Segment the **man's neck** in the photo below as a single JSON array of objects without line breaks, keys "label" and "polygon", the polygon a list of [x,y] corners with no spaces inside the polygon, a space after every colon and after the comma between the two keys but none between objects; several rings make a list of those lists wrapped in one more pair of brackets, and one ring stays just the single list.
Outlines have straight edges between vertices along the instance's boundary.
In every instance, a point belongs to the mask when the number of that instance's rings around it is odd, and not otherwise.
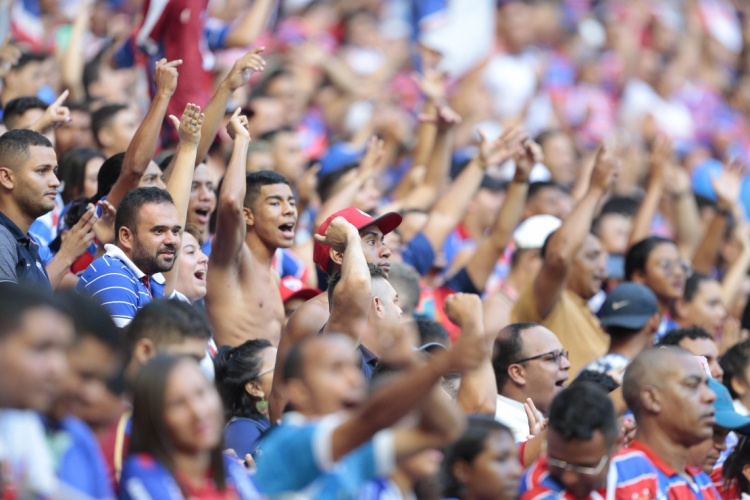
[{"label": "man's neck", "polygon": [[202,488],[204,484],[211,462],[211,452],[201,452],[192,454],[176,452],[174,459],[175,469],[195,488]]},{"label": "man's neck", "polygon": [[521,389],[514,386],[512,386],[512,382],[508,382],[499,395],[517,402],[520,404],[524,404],[529,396],[525,395]]},{"label": "man's neck", "polygon": [[630,360],[634,359],[637,355],[648,347],[649,339],[651,337],[643,333],[638,333],[623,339],[611,339],[608,354],[619,354]]},{"label": "man's neck", "polygon": [[23,234],[27,234],[31,225],[37,219],[22,212],[18,206],[14,204],[7,204],[0,200],[0,211],[7,217],[20,229]]},{"label": "man's neck", "polygon": [[689,447],[674,442],[662,431],[657,426],[656,422],[639,423],[636,435],[636,439],[650,448],[656,456],[660,458],[665,464],[680,474],[684,474],[687,466]]},{"label": "man's neck", "polygon": [[270,268],[277,248],[269,246],[260,239],[255,232],[249,230],[246,235],[245,242],[250,250],[254,259]]}]

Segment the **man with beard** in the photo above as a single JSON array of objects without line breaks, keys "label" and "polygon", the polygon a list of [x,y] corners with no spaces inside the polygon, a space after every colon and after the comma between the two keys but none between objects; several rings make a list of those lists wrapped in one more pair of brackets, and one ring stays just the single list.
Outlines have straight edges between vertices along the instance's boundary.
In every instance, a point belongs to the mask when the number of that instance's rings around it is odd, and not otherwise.
[{"label": "man with beard", "polygon": [[160,273],[172,270],[180,240],[179,214],[168,192],[158,188],[149,187],[130,190],[118,206],[115,222],[115,245],[105,245],[106,254],[93,262],[82,275],[77,287],[78,291],[92,296],[103,304],[119,328],[128,325],[139,309],[152,300],[163,296],[164,277]]}]

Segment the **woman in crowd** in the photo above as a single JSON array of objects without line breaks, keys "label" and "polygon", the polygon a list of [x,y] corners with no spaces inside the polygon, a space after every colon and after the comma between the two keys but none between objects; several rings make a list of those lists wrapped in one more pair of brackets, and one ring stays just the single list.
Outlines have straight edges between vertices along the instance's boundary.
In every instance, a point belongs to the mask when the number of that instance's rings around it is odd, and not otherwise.
[{"label": "woman in crowd", "polygon": [[186,498],[239,499],[245,500],[259,497],[246,472],[237,461],[222,454],[222,427],[223,423],[221,400],[216,390],[201,371],[195,361],[189,358],[159,355],[140,370],[133,388],[133,413],[129,455],[123,467],[119,497],[125,500],[149,498],[169,499]]},{"label": "woman in crowd", "polygon": [[747,340],[731,347],[720,359],[720,365],[724,371],[723,382],[728,389],[734,401],[735,410],[742,415],[750,415],[750,340]]},{"label": "woman in crowd", "polygon": [[268,417],[268,398],[270,394],[277,351],[267,339],[257,339],[248,341],[237,347],[224,346],[219,349],[214,361],[215,367],[216,385],[223,401],[228,423],[224,431],[225,447],[234,450],[240,458],[255,452],[261,435],[271,427]]},{"label": "woman in crowd", "polygon": [[91,198],[97,194],[98,182],[98,173],[105,159],[103,154],[95,149],[87,148],[77,148],[68,151],[59,158],[59,175],[63,188],[61,195],[65,204],[69,204],[74,200],[81,197]]},{"label": "woman in crowd", "polygon": [[508,428],[490,417],[473,416],[468,419],[468,426],[463,436],[447,450],[443,466],[444,470],[445,488],[444,497],[465,500],[510,500],[517,497],[519,482],[523,470],[518,458],[512,434]]},{"label": "woman in crowd", "polygon": [[206,276],[208,268],[208,257],[202,250],[202,234],[194,224],[187,223],[182,235],[177,269],[177,278],[175,290],[192,304],[204,298],[206,294]]}]

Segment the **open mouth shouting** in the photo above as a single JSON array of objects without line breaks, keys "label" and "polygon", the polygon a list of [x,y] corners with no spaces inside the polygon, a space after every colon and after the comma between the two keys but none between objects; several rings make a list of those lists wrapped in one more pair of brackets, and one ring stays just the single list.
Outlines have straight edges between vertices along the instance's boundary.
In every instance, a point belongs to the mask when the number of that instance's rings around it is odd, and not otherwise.
[{"label": "open mouth shouting", "polygon": [[197,207],[194,211],[196,221],[200,224],[208,224],[210,217],[210,207]]},{"label": "open mouth shouting", "polygon": [[278,226],[284,238],[290,240],[294,239],[294,235],[295,223],[291,222]]}]

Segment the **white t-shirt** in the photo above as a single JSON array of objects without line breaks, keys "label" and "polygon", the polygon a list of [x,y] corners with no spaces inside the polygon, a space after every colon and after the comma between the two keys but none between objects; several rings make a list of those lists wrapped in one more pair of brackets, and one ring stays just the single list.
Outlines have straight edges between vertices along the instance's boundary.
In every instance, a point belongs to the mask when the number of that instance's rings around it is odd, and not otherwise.
[{"label": "white t-shirt", "polygon": [[518,443],[527,441],[530,431],[528,423],[528,419],[522,403],[498,394],[495,420],[507,426],[513,434],[514,442]]}]

